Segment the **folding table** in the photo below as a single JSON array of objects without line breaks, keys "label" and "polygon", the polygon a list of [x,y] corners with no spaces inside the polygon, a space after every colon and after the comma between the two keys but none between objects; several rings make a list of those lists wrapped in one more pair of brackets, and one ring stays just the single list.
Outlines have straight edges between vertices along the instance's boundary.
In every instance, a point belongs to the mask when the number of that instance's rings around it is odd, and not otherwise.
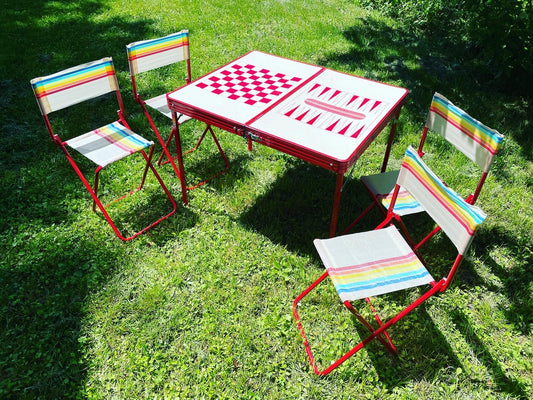
[{"label": "folding table", "polygon": [[[398,117],[408,91],[403,88],[258,51],[251,51],[185,86],[167,94],[168,105],[175,121],[185,115],[246,138],[249,144],[256,142],[330,170],[337,174],[329,236],[335,236],[344,175],[387,124],[392,121],[389,139],[382,166],[382,172],[386,167]],[[178,161],[180,170],[183,202],[187,203],[186,181],[181,150],[179,150]]]}]

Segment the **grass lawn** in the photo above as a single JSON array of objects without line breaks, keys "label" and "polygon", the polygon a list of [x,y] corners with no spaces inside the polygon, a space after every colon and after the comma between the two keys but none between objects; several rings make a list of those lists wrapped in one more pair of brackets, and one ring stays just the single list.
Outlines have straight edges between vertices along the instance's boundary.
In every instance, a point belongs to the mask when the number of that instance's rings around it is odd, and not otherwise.
[{"label": "grass lawn", "polygon": [[[2,185],[0,232],[0,399],[90,398],[161,399],[165,398],[342,399],[524,399],[533,397],[532,295],[533,233],[533,149],[531,97],[508,93],[459,63],[450,44],[415,35],[406,27],[347,0],[226,0],[138,1],[102,0],[2,2],[0,67],[1,115],[0,181]],[[389,331],[399,350],[397,359],[374,342],[325,378],[314,376],[291,314],[292,300],[324,271],[312,244],[314,237],[327,237],[335,178],[333,173],[259,145],[248,153],[244,139],[228,133],[216,132],[232,164],[228,173],[189,193],[190,205],[179,204],[177,214],[132,242],[121,242],[99,214],[91,213],[91,200],[59,149],[49,139],[30,87],[30,79],[107,56],[113,56],[128,116],[133,128],[147,138],[156,139],[132,97],[125,46],[131,42],[165,35],[189,28],[194,79],[252,49],[260,50],[405,87],[411,90],[400,118],[389,166],[396,168],[407,145],[417,145],[432,95],[436,90],[506,137],[477,204],[489,214],[450,290],[432,299]],[[331,285],[324,285],[301,312],[320,366],[326,365],[356,343],[362,330],[342,307]],[[343,195],[339,227],[345,227],[370,201],[357,177],[378,171],[387,136],[382,134],[361,158]],[[432,137],[427,144],[427,160],[459,192],[465,195],[476,179],[477,170],[462,158],[448,156],[450,148]],[[126,229],[134,229],[136,221],[146,217],[139,208],[162,214],[166,206],[151,181],[147,191],[115,210]],[[217,167],[216,149],[210,144],[185,160],[190,181],[199,180]],[[119,177],[118,184],[104,190],[123,192],[128,188],[130,171],[142,166],[135,159],[105,172],[107,177]],[[424,253],[438,271],[448,266],[449,244],[439,237]],[[387,316],[408,300],[401,294],[390,294],[377,303]],[[179,183],[169,166],[158,168],[177,201],[181,198]],[[56,122],[68,133],[80,128],[74,112],[59,113]],[[193,144],[203,125],[194,122],[183,127],[184,148]],[[171,86],[179,85],[183,76],[172,73],[150,78],[153,87],[163,80]],[[380,219],[373,213],[356,230],[371,229]],[[103,104],[96,102],[78,112],[99,112]],[[427,224],[423,215],[408,221],[416,227]],[[171,129],[168,121],[157,119],[163,133]]]}]

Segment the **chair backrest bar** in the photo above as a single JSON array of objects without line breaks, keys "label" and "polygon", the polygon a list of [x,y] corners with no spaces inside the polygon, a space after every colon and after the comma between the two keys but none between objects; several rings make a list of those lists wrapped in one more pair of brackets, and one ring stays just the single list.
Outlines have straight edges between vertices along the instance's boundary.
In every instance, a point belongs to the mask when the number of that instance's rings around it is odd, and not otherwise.
[{"label": "chair backrest bar", "polygon": [[479,207],[469,204],[450,188],[445,185],[427,166],[413,148],[409,147],[406,152],[402,163],[397,183],[409,192],[422,206],[447,235],[457,248],[460,254],[464,254],[468,248],[473,237],[479,226],[487,216]]},{"label": "chair backrest bar", "polygon": [[31,80],[31,84],[42,114],[46,115],[50,113],[93,98],[106,94],[110,92],[119,90],[112,58],[108,57],[103,59],[79,65],[48,76],[41,77]]},{"label": "chair backrest bar", "polygon": [[143,72],[181,61],[189,59],[189,47],[188,30],[183,30],[160,38],[135,42],[127,45],[128,63],[129,61],[130,71],[132,75]]},{"label": "chair backrest bar", "polygon": [[435,93],[432,100],[426,123],[426,127],[442,136],[448,141],[479,166],[484,172],[488,172],[494,157],[497,153],[504,137],[497,131],[488,127],[472,117],[464,111],[455,105],[439,93]]}]

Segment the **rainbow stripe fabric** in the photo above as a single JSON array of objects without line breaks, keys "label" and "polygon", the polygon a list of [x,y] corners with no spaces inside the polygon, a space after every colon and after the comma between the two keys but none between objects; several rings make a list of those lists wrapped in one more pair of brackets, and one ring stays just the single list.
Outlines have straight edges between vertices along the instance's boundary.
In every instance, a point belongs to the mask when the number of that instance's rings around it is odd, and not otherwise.
[{"label": "rainbow stripe fabric", "polygon": [[[368,176],[362,176],[361,180],[368,189],[385,208],[388,209],[392,198],[393,190],[397,180],[399,171],[396,170]],[[401,216],[425,211],[423,208],[406,190],[400,189],[394,208],[395,213]]]},{"label": "rainbow stripe fabric", "polygon": [[56,75],[52,75],[42,80],[32,83],[35,93],[38,98],[51,95],[58,92],[72,88],[76,86],[80,85],[109,76],[114,74],[114,69],[111,59],[100,63],[77,68],[73,71],[66,70]]},{"label": "rainbow stripe fabric", "polygon": [[147,140],[136,134],[118,122],[114,122],[105,126],[92,131],[67,141],[67,145],[73,148],[97,164],[103,167],[136,152],[147,148],[154,143]]},{"label": "rainbow stripe fabric", "polygon": [[58,110],[80,102],[118,89],[113,63],[111,58],[105,58],[100,60],[84,64],[44,77],[33,79],[31,83],[34,93],[43,113],[47,114],[50,112]]},{"label": "rainbow stripe fabric", "polygon": [[411,193],[431,216],[441,227],[462,253],[466,250],[476,230],[486,217],[485,213],[477,207],[469,204],[450,188],[445,185],[426,165],[414,149],[410,146],[406,152],[403,160],[397,183]]},{"label": "rainbow stripe fabric", "polygon": [[128,60],[130,64],[130,71],[134,74],[146,71],[189,58],[188,50],[189,42],[187,29],[182,31],[160,38],[136,42],[132,43],[127,46]]},{"label": "rainbow stripe fabric", "polygon": [[496,155],[503,141],[503,136],[497,131],[488,127],[472,117],[464,111],[455,105],[439,93],[435,93],[432,100],[428,117],[427,126],[431,129],[439,133],[462,151],[482,168],[487,172],[492,160],[493,156]]},{"label": "rainbow stripe fabric", "polygon": [[334,238],[314,241],[315,246],[324,263],[341,301],[350,301],[400,290],[429,283],[434,280],[395,227],[391,226],[382,229],[342,236]]},{"label": "rainbow stripe fabric", "polygon": [[[397,197],[396,202],[394,206],[394,212],[399,215],[406,215],[410,214],[424,211],[419,202],[414,199],[407,190],[400,190]],[[383,206],[387,209],[389,208],[392,198],[392,193],[388,193],[390,194],[382,195],[380,194],[376,196],[381,202]]]}]

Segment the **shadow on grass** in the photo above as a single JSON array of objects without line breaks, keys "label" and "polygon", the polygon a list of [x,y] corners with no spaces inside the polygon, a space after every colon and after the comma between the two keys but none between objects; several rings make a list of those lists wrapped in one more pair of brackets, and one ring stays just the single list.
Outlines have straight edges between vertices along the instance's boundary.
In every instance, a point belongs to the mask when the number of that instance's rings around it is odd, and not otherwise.
[{"label": "shadow on grass", "polygon": [[421,37],[406,28],[399,27],[394,29],[374,17],[358,18],[353,26],[343,31],[344,37],[352,43],[351,50],[341,53],[337,52],[328,54],[318,63],[334,68],[339,65],[350,71],[362,70],[365,77],[382,81],[401,80],[401,84],[410,90],[407,102],[402,113],[412,114],[415,120],[424,121],[429,103],[434,92],[438,91],[475,117],[506,135],[511,135],[520,144],[524,157],[533,161],[533,137],[529,134],[533,117],[533,98],[507,93],[506,89],[511,86],[516,88],[517,82],[506,82],[479,74],[473,55],[465,51],[464,43],[455,43],[439,37]]},{"label": "shadow on grass", "polygon": [[240,216],[240,220],[244,225],[260,232],[274,242],[287,246],[288,250],[309,254],[314,254],[313,239],[328,236],[335,183],[335,174],[326,170],[295,159],[288,160],[289,165],[283,176],[277,179],[267,193],[256,200],[252,208]]},{"label": "shadow on grass", "polygon": [[[115,17],[106,19],[106,2],[94,0],[76,0],[67,2],[22,0],[8,4],[0,17],[3,29],[3,47],[0,64],[2,97],[0,102],[3,145],[0,151],[1,174],[4,190],[0,203],[4,211],[0,228],[0,235],[9,249],[0,262],[0,323],[2,327],[0,333],[0,398],[84,398],[84,383],[88,366],[83,358],[83,339],[82,324],[87,299],[92,292],[99,290],[123,259],[125,247],[116,245],[117,238],[95,230],[91,238],[86,230],[76,235],[77,229],[72,228],[87,210],[87,193],[73,172],[65,158],[49,138],[39,113],[29,82],[32,78],[44,75],[107,56],[113,56],[118,72],[127,70],[125,44],[153,35],[152,21],[138,19],[134,21]],[[124,93],[131,89],[122,83],[127,112],[134,107],[132,96]],[[66,118],[64,124],[74,130],[77,123],[75,118]],[[187,226],[177,223],[166,229],[179,230]],[[55,165],[53,177],[46,175],[51,163]],[[157,238],[157,230],[152,230],[153,238]],[[186,214],[185,219],[190,222],[192,217]]]},{"label": "shadow on grass", "polygon": [[[533,248],[526,238],[518,238],[510,232],[503,232],[497,228],[489,230],[483,230],[477,235],[474,247],[477,254],[487,254],[483,258],[483,262],[489,270],[493,274],[503,283],[503,288],[488,282],[473,271],[463,272],[464,276],[458,278],[464,280],[477,275],[476,279],[470,286],[478,285],[484,287],[487,291],[504,292],[508,302],[508,307],[504,309],[505,316],[513,325],[515,329],[525,335],[529,335],[533,326],[533,299],[530,288],[533,277],[531,271],[531,265],[533,265]],[[486,243],[499,246],[503,245],[513,256],[511,265],[502,264],[486,253]]]},{"label": "shadow on grass", "polygon": [[458,310],[454,310],[452,314],[452,319],[455,325],[470,346],[472,351],[479,360],[490,372],[498,389],[498,391],[516,396],[517,398],[525,400],[529,398],[524,387],[520,383],[513,379],[508,377],[501,365],[492,355],[490,350],[477,335],[472,327],[468,317]]},{"label": "shadow on grass", "polygon": [[[0,268],[1,309],[2,329],[0,339],[4,344],[0,353],[0,368],[2,372],[0,380],[0,394],[5,398],[64,398],[77,397],[82,391],[87,368],[81,354],[80,337],[81,322],[84,317],[84,305],[88,295],[102,286],[119,262],[119,255],[113,253],[107,243],[83,237],[72,237],[70,230],[66,237],[53,230],[44,229],[18,237],[12,244],[18,247],[19,258]],[[25,240],[26,244],[17,244],[16,240]]]}]

